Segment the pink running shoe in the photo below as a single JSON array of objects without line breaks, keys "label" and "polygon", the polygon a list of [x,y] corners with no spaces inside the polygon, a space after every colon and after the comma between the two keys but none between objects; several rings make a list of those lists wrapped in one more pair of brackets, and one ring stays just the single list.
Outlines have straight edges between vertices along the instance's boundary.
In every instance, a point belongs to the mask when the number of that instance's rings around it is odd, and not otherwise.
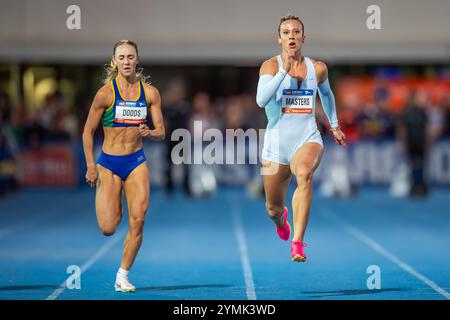
[{"label": "pink running shoe", "polygon": [[304,252],[303,253],[303,248],[307,246],[305,243],[298,241],[292,241],[291,248],[291,253],[292,261],[297,262],[305,262],[307,258]]},{"label": "pink running shoe", "polygon": [[276,226],[276,230],[279,237],[283,240],[288,240],[290,236],[290,232],[291,230],[290,225],[287,219],[288,211],[288,210],[286,206],[284,212],[283,210],[283,214],[284,222],[283,227],[280,227]]}]

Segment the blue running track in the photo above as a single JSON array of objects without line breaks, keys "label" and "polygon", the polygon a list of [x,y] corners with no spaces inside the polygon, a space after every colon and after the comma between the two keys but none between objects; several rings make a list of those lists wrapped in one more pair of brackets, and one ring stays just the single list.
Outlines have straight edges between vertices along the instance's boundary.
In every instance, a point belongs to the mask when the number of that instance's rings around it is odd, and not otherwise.
[{"label": "blue running track", "polygon": [[[179,192],[169,199],[162,190],[151,190],[151,202],[145,225],[144,241],[129,279],[138,288],[134,294],[115,293],[113,289],[115,274],[120,263],[122,244],[127,228],[126,215],[114,237],[104,237],[98,229],[94,209],[94,189],[82,189],[73,190],[28,190],[0,199],[0,299],[97,299],[143,299],[156,300],[177,299],[238,300],[379,299],[450,299],[450,189],[435,189],[427,200],[392,199],[384,189],[363,189],[359,196],[351,199],[336,199],[322,198],[316,191],[306,237],[308,261],[302,265],[290,261],[290,244],[277,238],[274,226],[265,213],[263,200],[249,197],[243,188],[221,188],[209,199],[189,199]],[[81,267],[81,289],[68,289],[64,285],[69,274],[65,271],[70,264]],[[380,267],[381,289],[370,290],[367,285],[368,267],[374,265]],[[292,211],[289,203],[291,223]]]}]

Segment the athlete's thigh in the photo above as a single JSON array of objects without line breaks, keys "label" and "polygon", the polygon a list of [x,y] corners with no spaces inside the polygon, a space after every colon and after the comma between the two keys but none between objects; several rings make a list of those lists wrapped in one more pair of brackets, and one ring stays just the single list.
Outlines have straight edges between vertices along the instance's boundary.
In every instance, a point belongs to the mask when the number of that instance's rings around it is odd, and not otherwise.
[{"label": "athlete's thigh", "polygon": [[313,173],[319,165],[323,154],[323,147],[321,144],[313,142],[308,142],[298,149],[295,153],[292,159],[290,164],[291,172],[296,176],[301,173]]},{"label": "athlete's thigh", "polygon": [[129,215],[135,218],[143,218],[146,212],[149,205],[150,177],[147,162],[143,162],[138,166],[129,174],[124,183],[124,188],[129,210]]},{"label": "athlete's thigh", "polygon": [[122,216],[121,198],[122,184],[121,178],[108,169],[98,164],[97,163],[98,177],[96,188],[96,213],[98,221],[115,221]]},{"label": "athlete's thigh", "polygon": [[265,160],[262,162],[263,170],[263,180],[266,199],[267,203],[280,206],[285,204],[285,199],[291,178],[291,173],[290,169],[288,165],[280,164]]}]

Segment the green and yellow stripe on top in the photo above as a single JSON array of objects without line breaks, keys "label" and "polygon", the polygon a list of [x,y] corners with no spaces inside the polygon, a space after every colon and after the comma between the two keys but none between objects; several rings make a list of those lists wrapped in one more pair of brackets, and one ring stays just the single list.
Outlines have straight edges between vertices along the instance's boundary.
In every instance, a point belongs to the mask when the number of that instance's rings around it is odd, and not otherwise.
[{"label": "green and yellow stripe on top", "polygon": [[110,83],[113,93],[113,99],[112,103],[104,112],[101,120],[102,126],[107,127],[112,127],[113,125],[114,119],[115,113],[114,115],[115,108],[114,108],[116,101],[116,97],[115,90],[111,79]]}]

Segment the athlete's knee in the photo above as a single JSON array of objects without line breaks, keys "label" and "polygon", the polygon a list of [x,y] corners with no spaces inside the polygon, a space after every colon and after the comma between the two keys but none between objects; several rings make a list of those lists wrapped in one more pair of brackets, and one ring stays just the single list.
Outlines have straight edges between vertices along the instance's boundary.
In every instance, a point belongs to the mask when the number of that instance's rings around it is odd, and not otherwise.
[{"label": "athlete's knee", "polygon": [[282,204],[278,204],[266,201],[266,210],[269,216],[272,218],[278,217],[284,211],[284,207]]},{"label": "athlete's knee", "polygon": [[130,217],[129,224],[131,235],[136,237],[142,235],[145,222],[145,220],[144,216],[140,216],[138,217]]},{"label": "athlete's knee", "polygon": [[143,221],[148,210],[149,206],[148,207],[148,202],[142,202],[140,203],[134,203],[130,209],[133,214],[132,215],[134,220],[138,221],[142,220]]},{"label": "athlete's knee", "polygon": [[119,224],[121,219],[121,215],[117,213],[117,215],[108,219],[103,219],[99,218],[98,223],[99,228],[102,233],[106,236],[110,236],[114,234]]},{"label": "athlete's knee", "polygon": [[304,187],[309,186],[312,184],[313,172],[312,168],[306,166],[302,166],[296,171],[295,175],[298,187]]},{"label": "athlete's knee", "polygon": [[107,223],[101,223],[100,222],[99,227],[101,231],[104,236],[112,236],[115,232],[117,228],[117,224]]},{"label": "athlete's knee", "polygon": [[105,236],[110,236],[114,235],[115,231],[115,229],[102,229],[102,234]]}]

